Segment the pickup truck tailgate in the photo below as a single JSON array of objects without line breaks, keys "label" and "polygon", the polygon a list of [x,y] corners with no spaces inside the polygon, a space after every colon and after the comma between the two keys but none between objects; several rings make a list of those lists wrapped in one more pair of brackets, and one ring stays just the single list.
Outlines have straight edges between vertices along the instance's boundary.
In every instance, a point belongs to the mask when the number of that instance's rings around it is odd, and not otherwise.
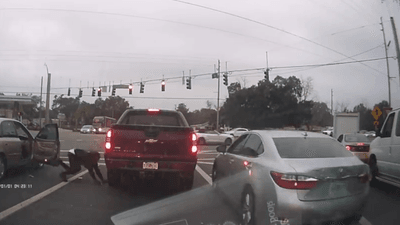
[{"label": "pickup truck tailgate", "polygon": [[129,157],[138,158],[166,159],[166,160],[187,158],[189,156],[196,157],[191,150],[192,146],[192,136],[193,132],[190,128],[174,127],[146,126],[129,126],[125,125],[121,126],[115,125],[113,128],[113,141],[112,153],[121,153],[119,155],[124,158]]}]

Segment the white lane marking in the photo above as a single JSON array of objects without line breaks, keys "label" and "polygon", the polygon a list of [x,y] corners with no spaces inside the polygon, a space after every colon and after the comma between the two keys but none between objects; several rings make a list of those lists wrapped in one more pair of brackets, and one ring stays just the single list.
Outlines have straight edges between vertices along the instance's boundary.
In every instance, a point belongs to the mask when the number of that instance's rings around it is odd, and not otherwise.
[{"label": "white lane marking", "polygon": [[195,168],[198,173],[211,185],[212,184],[212,180],[210,176],[206,173],[197,165],[196,164],[196,168]]},{"label": "white lane marking", "polygon": [[217,151],[215,150],[202,150],[198,153],[205,153],[212,152],[217,153]]},{"label": "white lane marking", "polygon": [[361,225],[373,225],[364,217],[362,217],[359,222]]},{"label": "white lane marking", "polygon": [[68,182],[63,182],[56,185],[32,197],[8,209],[1,212],[0,215],[0,220],[4,219],[4,218],[29,205],[43,198],[61,188],[69,183],[69,182],[74,180],[82,176],[87,173],[88,173],[88,169],[70,178]]},{"label": "white lane marking", "polygon": [[182,219],[180,220],[174,221],[161,224],[158,225],[163,225],[172,224],[180,222],[185,222],[186,225],[188,225],[188,223],[186,219]]},{"label": "white lane marking", "polygon": [[[104,163],[98,163],[98,165],[101,165],[106,166],[106,164]],[[63,163],[69,164],[69,162],[62,161],[65,162]]]},{"label": "white lane marking", "polygon": [[205,160],[205,161],[209,160],[213,161],[211,160],[215,160],[215,158],[203,158],[201,159],[197,159],[201,161],[201,160]]},{"label": "white lane marking", "polygon": [[196,163],[201,164],[212,165],[215,163],[209,162],[199,162],[199,161]]},{"label": "white lane marking", "polygon": [[82,141],[82,139],[78,139],[75,141]]}]

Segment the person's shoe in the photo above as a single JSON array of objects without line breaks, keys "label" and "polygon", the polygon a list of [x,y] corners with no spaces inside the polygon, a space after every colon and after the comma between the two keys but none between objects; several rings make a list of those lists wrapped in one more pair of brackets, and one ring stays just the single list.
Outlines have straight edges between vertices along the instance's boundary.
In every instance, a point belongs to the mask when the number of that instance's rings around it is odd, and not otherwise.
[{"label": "person's shoe", "polygon": [[60,173],[60,178],[61,176],[62,181],[66,182],[69,180],[66,179],[66,175],[62,173]]}]

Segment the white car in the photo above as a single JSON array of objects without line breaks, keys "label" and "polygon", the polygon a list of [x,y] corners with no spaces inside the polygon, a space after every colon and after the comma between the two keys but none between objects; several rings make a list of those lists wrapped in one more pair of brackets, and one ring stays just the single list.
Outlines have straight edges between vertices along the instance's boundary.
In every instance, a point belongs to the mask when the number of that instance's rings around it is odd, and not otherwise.
[{"label": "white car", "polygon": [[199,145],[212,144],[222,144],[231,145],[234,137],[232,135],[228,134],[219,133],[218,131],[212,130],[214,131],[210,131],[200,132],[196,133],[198,137],[198,143]]},{"label": "white car", "polygon": [[332,137],[333,135],[333,129],[328,129],[321,132],[326,135],[327,135]]},{"label": "white car", "polygon": [[244,132],[248,131],[248,129],[244,128],[235,128],[229,131],[226,131],[225,134],[227,134],[231,135],[236,138],[240,137]]},{"label": "white car", "polygon": [[400,188],[400,109],[396,109],[389,113],[380,131],[377,132],[376,137],[370,144],[370,151],[369,164],[371,169],[372,177],[372,184],[376,183],[377,180],[393,185]]}]

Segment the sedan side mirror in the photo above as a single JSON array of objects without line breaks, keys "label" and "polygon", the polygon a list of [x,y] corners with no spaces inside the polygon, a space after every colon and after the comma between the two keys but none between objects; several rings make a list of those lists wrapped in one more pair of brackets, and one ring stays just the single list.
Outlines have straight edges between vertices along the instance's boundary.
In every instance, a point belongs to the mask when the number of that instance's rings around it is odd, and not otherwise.
[{"label": "sedan side mirror", "polygon": [[217,152],[221,152],[222,153],[226,152],[226,145],[219,145],[217,148]]}]

